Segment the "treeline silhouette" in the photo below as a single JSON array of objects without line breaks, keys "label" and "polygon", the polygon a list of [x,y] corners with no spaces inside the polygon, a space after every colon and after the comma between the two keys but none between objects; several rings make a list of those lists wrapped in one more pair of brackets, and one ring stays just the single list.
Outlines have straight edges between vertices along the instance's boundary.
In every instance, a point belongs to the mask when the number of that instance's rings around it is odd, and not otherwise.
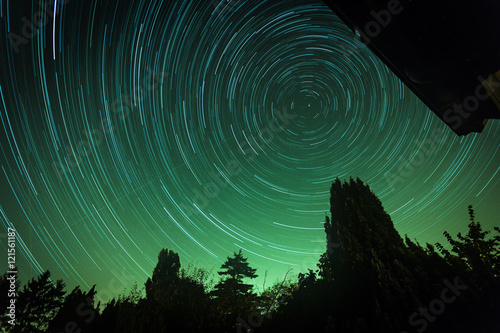
[{"label": "treeline silhouette", "polygon": [[475,220],[473,207],[468,207],[469,222],[466,234],[459,233],[454,239],[448,232],[444,232],[448,245],[439,244],[422,246],[407,236],[403,239],[395,229],[392,221],[375,194],[361,180],[352,178],[344,183],[337,179],[332,183],[330,202],[331,216],[325,216],[326,250],[318,262],[317,269],[302,273],[295,279],[286,278],[257,294],[255,286],[244,282],[257,277],[256,270],[249,265],[241,250],[228,257],[218,272],[220,279],[214,282],[209,271],[191,266],[187,269],[182,269],[178,253],[163,248],[158,257],[158,263],[142,289],[135,285],[131,291],[103,305],[97,302],[95,286],[86,292],[77,287],[67,294],[63,280],[53,281],[48,270],[19,289],[20,281],[15,281],[17,288],[15,325],[10,325],[8,289],[12,281],[6,273],[0,278],[0,303],[5,311],[0,318],[1,332],[72,332],[160,332],[387,332],[406,333],[439,332],[500,333],[500,229],[495,227],[496,234],[488,236],[491,231],[483,231],[480,223]]}]

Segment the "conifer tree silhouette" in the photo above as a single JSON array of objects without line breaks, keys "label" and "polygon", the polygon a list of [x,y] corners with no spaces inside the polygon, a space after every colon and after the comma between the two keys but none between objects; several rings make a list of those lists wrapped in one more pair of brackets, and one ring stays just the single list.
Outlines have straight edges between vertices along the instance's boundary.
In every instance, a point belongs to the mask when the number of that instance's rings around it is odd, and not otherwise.
[{"label": "conifer tree silhouette", "polygon": [[252,279],[257,277],[256,270],[250,267],[246,258],[243,257],[241,248],[238,253],[234,253],[233,257],[227,257],[227,260],[221,266],[222,271],[218,271],[218,274],[223,277],[210,294],[215,300],[222,317],[226,317],[222,320],[228,325],[236,324],[236,318],[239,316],[244,316],[254,308],[253,302],[258,299],[252,289],[254,285],[243,283],[243,278],[248,278]]}]

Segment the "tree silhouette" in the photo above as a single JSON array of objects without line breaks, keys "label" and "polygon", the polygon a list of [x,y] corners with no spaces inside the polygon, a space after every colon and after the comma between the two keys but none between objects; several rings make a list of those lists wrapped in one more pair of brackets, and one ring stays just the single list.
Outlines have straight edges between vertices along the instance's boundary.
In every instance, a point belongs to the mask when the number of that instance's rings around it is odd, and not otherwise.
[{"label": "tree silhouette", "polygon": [[[500,236],[496,236],[487,240],[487,236],[491,231],[483,231],[480,222],[476,222],[473,208],[469,204],[468,208],[469,218],[470,222],[468,226],[469,229],[465,235],[458,233],[456,241],[446,230],[444,234],[448,241],[452,246],[451,251],[456,254],[470,272],[471,270],[475,275],[480,276],[490,282],[496,277],[500,277],[500,257],[499,253],[500,245]],[[439,242],[437,245],[446,258],[450,258],[450,254]],[[498,231],[498,227],[494,230]]]},{"label": "tree silhouette", "polygon": [[[325,226],[328,248],[320,263],[321,275],[333,279],[335,283],[344,287],[342,296],[344,310],[358,318],[363,317],[365,322],[370,322],[377,328],[373,330],[391,329],[385,317],[391,310],[402,306],[398,304],[413,304],[418,303],[419,299],[408,299],[407,290],[417,287],[417,283],[405,264],[409,259],[408,252],[403,240],[395,229],[391,218],[385,211],[380,201],[367,185],[358,179],[343,183],[337,178],[332,185],[330,193],[331,218],[326,217]],[[361,327],[365,324],[354,324],[354,318],[352,326]],[[338,243],[338,248],[332,245]]]},{"label": "tree silhouette", "polygon": [[162,249],[158,256],[158,262],[153,271],[152,277],[147,279],[145,284],[146,296],[147,300],[161,300],[165,303],[172,303],[176,286],[179,282],[180,278],[179,275],[181,266],[178,254],[172,250]]},{"label": "tree silhouette", "polygon": [[[466,281],[472,296],[469,298],[466,311],[468,316],[476,318],[476,328],[480,322],[487,328],[483,332],[500,331],[500,324],[497,319],[500,308],[500,235],[496,235],[492,237],[488,238],[490,231],[483,231],[481,224],[475,221],[475,212],[470,204],[468,208],[469,219],[468,230],[466,234],[458,233],[456,240],[445,230],[444,235],[451,246],[451,252],[438,242],[436,246],[443,255],[446,260],[457,269],[461,271],[461,275]],[[499,234],[500,229],[496,226],[494,229]]]},{"label": "tree silhouette", "polygon": [[45,332],[50,322],[58,312],[63,302],[65,293],[64,288],[65,284],[60,280],[53,282],[50,278],[50,271],[47,270],[36,278],[31,279],[19,292],[15,302],[16,308],[16,324],[12,326],[8,324],[5,327],[2,321],[2,327],[7,332],[15,333],[22,332],[32,333],[41,332]]},{"label": "tree silhouette", "polygon": [[56,333],[69,331],[80,332],[95,332],[90,326],[99,314],[98,309],[99,305],[94,306],[94,297],[96,293],[95,285],[87,292],[83,292],[79,286],[75,287],[70,294],[66,295],[63,303],[53,320],[50,323],[46,332],[51,333]]},{"label": "tree silhouette", "polygon": [[256,309],[254,302],[258,299],[252,290],[254,285],[242,283],[244,278],[250,278],[252,279],[257,277],[256,270],[250,267],[246,258],[243,257],[241,248],[237,254],[235,251],[233,257],[227,257],[227,259],[221,266],[222,271],[218,271],[218,274],[223,277],[210,294],[216,301],[217,307],[227,326],[230,326],[236,323],[237,316],[243,316]]},{"label": "tree silhouette", "polygon": [[142,291],[141,289],[140,291],[136,282],[130,291],[128,295],[121,295],[117,298],[114,298],[108,302],[97,319],[90,326],[93,333],[121,332],[120,333],[132,332],[136,333],[144,331],[139,323],[145,319],[138,306],[139,302],[143,302]]},{"label": "tree silhouette", "polygon": [[204,284],[181,269],[180,259],[177,253],[171,250],[162,249],[159,254],[157,264],[153,271],[152,277],[147,279],[145,284],[146,298],[138,302],[138,308],[145,320],[138,321],[142,328],[137,331],[172,332],[170,331],[198,332],[213,325],[209,320],[211,312],[209,305],[209,297],[205,292]]},{"label": "tree silhouette", "polygon": [[[351,179],[342,183],[338,178],[332,183],[330,202],[330,216],[325,217],[326,251],[320,258],[318,274],[310,269],[308,273],[299,275],[299,287],[292,292],[292,298],[279,309],[269,324],[264,325],[267,332],[285,331],[290,332],[315,331],[340,332],[370,332],[407,331],[415,330],[408,317],[442,292],[444,278],[453,279],[457,274],[451,265],[435,251],[434,247],[429,245],[425,248],[407,238],[405,243],[396,230],[390,217],[384,209],[381,202],[368,186],[360,180]],[[442,323],[450,324],[456,317],[449,316],[447,321],[442,320],[441,324],[433,323],[433,327],[424,327],[429,331],[438,332],[446,327]],[[287,330],[281,329],[286,326]]]},{"label": "tree silhouette", "polygon": [[271,286],[263,290],[259,297],[260,299],[260,307],[262,312],[264,316],[268,317],[272,316],[272,314],[277,312],[280,306],[286,304],[291,297],[293,291],[298,285],[297,281],[291,280],[288,276],[291,270],[290,268],[286,273],[282,281],[278,281]]},{"label": "tree silhouette", "polygon": [[[251,268],[241,249],[222,264],[217,274],[222,278],[215,286],[207,271],[190,265],[187,269],[181,268],[179,254],[166,248],[161,250],[151,276],[144,284],[144,293],[135,285],[129,294],[111,300],[100,313],[99,304],[94,306],[95,286],[85,293],[77,287],[66,297],[62,280],[51,282],[49,270],[31,280],[20,290],[16,276],[11,277],[18,291],[16,299],[16,326],[8,325],[8,311],[4,311],[0,320],[2,332],[90,332],[95,333],[114,332],[127,333],[200,332],[257,331],[261,333],[272,332],[333,332],[337,333],[392,332],[475,332],[479,333],[500,332],[500,324],[497,319],[500,308],[500,234],[490,235],[475,219],[474,210],[469,205],[469,223],[466,235],[459,233],[456,239],[443,232],[452,250],[448,250],[440,244],[423,246],[406,235],[403,241],[377,196],[360,179],[344,182],[337,179],[331,184],[330,215],[325,217],[326,251],[321,255],[317,271],[311,269],[298,275],[298,282],[284,281],[276,284],[257,295],[251,285],[243,280],[257,278],[256,269]],[[6,273],[0,277],[0,303],[5,309],[12,297],[7,295],[11,281]]]}]

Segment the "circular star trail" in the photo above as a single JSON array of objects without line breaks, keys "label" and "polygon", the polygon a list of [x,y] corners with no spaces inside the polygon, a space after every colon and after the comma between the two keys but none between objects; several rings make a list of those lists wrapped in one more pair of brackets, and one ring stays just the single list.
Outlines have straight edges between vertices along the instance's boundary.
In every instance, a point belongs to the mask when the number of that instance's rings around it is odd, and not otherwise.
[{"label": "circular star trail", "polygon": [[329,187],[334,178],[358,177],[369,184],[382,201],[400,233],[425,242],[439,241],[444,230],[454,234],[467,228],[467,204],[474,204],[479,219],[490,230],[499,211],[493,200],[500,195],[499,122],[490,120],[483,133],[458,137],[418,100],[325,5],[318,1],[63,1],[41,3],[0,1],[0,42],[1,198],[2,244],[6,243],[5,231],[9,225],[17,230],[18,266],[24,280],[47,269],[69,283],[110,291],[99,296],[105,300],[138,281],[141,285],[152,271],[161,248],[166,247],[179,253],[184,267],[193,260],[203,267],[217,267],[239,247],[262,278],[268,269],[272,280],[282,278],[289,267],[296,274],[314,266],[326,246],[322,223],[329,208]]}]

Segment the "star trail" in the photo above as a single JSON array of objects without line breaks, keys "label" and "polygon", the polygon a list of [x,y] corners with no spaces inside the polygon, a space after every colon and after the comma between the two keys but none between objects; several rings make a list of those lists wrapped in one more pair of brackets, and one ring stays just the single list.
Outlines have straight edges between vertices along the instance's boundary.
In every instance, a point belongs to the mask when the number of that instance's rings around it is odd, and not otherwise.
[{"label": "star trail", "polygon": [[296,275],[314,267],[326,245],[322,222],[329,207],[329,188],[334,178],[360,177],[378,195],[399,231],[423,243],[441,241],[445,229],[453,235],[467,228],[467,205],[472,204],[485,229],[492,229],[499,213],[497,201],[500,196],[500,122],[490,121],[482,133],[458,137],[400,82],[346,26],[321,1],[153,1],[0,1],[0,52],[1,190],[0,199],[1,243],[7,244],[7,227],[16,229],[20,278],[24,281],[48,269],[69,284],[108,290],[104,300],[137,282],[141,285],[151,273],[163,246],[178,252],[185,267],[191,260],[204,267],[217,267],[239,247],[260,276],[257,280],[261,287],[265,270],[269,270],[268,283],[283,277],[290,267]]}]

